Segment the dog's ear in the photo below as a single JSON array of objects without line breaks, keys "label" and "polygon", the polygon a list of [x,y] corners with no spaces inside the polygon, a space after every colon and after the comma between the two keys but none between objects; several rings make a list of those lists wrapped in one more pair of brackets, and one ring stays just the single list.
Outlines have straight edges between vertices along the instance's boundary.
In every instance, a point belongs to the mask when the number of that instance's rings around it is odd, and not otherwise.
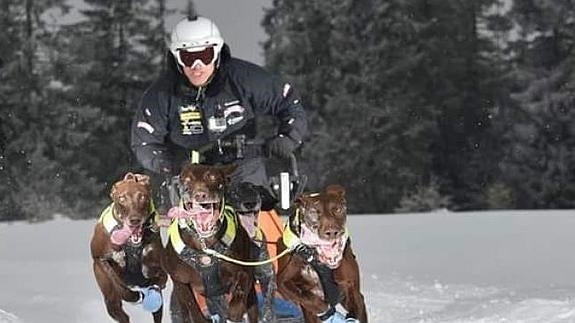
[{"label": "dog's ear", "polygon": [[232,164],[227,164],[229,165],[218,166],[218,169],[223,175],[226,179],[230,179],[229,178],[234,171],[236,170],[237,166]]},{"label": "dog's ear", "polygon": [[140,174],[134,174],[134,177],[136,182],[144,184],[144,185],[149,187],[150,185],[150,178],[148,175]]},{"label": "dog's ear", "polygon": [[115,183],[112,187],[110,193],[110,197],[114,202],[116,194],[117,190],[117,187],[118,183]]},{"label": "dog's ear", "polygon": [[137,181],[136,176],[136,175],[131,172],[127,172],[129,173],[126,173],[123,179],[123,181]]},{"label": "dog's ear", "polygon": [[305,208],[311,204],[319,197],[319,193],[307,193],[299,195],[295,200],[294,203],[297,207]]},{"label": "dog's ear", "polygon": [[325,191],[327,195],[332,195],[338,198],[344,198],[345,196],[345,190],[343,186],[339,185],[329,185],[326,189]]}]

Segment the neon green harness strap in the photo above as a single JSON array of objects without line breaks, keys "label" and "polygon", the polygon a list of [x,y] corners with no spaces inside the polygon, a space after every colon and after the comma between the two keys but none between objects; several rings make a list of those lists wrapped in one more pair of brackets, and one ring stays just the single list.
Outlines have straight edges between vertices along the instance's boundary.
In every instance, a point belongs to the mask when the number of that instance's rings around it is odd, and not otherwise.
[{"label": "neon green harness strap", "polygon": [[113,208],[113,203],[112,203],[106,207],[102,212],[99,218],[99,222],[101,222],[108,233],[112,233],[110,232],[120,223],[114,218],[112,210]]},{"label": "neon green harness strap", "polygon": [[199,164],[200,154],[198,151],[194,150],[193,149],[190,153],[190,160],[191,164]]}]

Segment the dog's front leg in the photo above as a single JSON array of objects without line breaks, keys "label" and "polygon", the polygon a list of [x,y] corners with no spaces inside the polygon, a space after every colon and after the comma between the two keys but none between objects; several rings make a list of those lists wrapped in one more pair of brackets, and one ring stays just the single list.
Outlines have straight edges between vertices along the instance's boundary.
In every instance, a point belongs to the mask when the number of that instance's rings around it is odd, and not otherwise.
[{"label": "dog's front leg", "polygon": [[301,273],[302,269],[305,267],[305,263],[293,257],[291,257],[289,261],[278,274],[277,279],[279,292],[286,297],[296,303],[309,312],[316,314],[322,313],[329,309],[329,304],[323,300],[324,299],[312,291],[316,285],[306,279]]},{"label": "dog's front leg", "polygon": [[175,297],[172,297],[172,301],[176,300],[178,304],[177,305],[182,312],[181,314],[185,317],[183,322],[204,323],[211,323],[211,321],[206,320],[198,305],[195,297],[193,293],[192,285],[179,282],[173,280],[174,288],[173,293],[175,293]]},{"label": "dog's front leg", "polygon": [[98,260],[93,263],[93,268],[97,283],[102,293],[104,300],[107,312],[112,318],[118,322],[125,323],[129,322],[129,317],[122,307],[122,302],[121,293],[119,293],[117,287],[112,279],[109,275],[101,262],[107,260]]},{"label": "dog's front leg", "polygon": [[362,322],[367,322],[367,311],[363,295],[361,294],[360,285],[360,280],[359,267],[354,255],[353,254],[350,249],[347,249],[344,258],[339,267],[339,268],[334,271],[334,277],[337,283],[342,289],[344,292],[345,296],[342,302],[344,307],[348,312],[347,317],[354,318]]},{"label": "dog's front leg", "polygon": [[157,285],[160,289],[164,289],[166,285],[167,279],[167,274],[164,270],[161,265],[161,246],[150,244],[143,248],[142,259],[142,273],[144,277],[152,281],[152,284]]},{"label": "dog's front leg", "polygon": [[[274,294],[277,288],[275,274],[272,263],[266,263],[268,264],[261,265],[254,268],[255,279],[259,281],[262,291],[264,299],[263,306],[261,322],[274,322],[275,320],[273,308],[273,304]],[[259,260],[267,260],[269,257],[265,245],[260,251]]]},{"label": "dog's front leg", "polygon": [[233,322],[244,322],[244,314],[248,314],[249,321],[254,323],[258,322],[258,318],[257,301],[255,295],[255,289],[253,277],[253,272],[239,271],[239,270],[235,273],[230,291],[230,296],[228,311],[228,321]]}]

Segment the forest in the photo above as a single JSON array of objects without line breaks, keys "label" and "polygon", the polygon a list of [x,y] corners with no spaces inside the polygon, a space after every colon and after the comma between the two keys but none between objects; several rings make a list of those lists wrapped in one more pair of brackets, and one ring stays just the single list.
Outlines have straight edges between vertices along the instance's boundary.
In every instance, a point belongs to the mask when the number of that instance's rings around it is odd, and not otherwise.
[{"label": "forest", "polygon": [[[346,187],[350,213],[391,213],[448,209],[453,211],[495,209],[566,209],[575,207],[575,0],[479,0],[475,1],[453,0],[274,0],[261,21],[267,37],[263,44],[266,68],[292,83],[300,94],[309,118],[310,134],[298,155],[302,171],[310,178],[306,190],[315,191],[328,184],[339,183]],[[166,7],[166,0],[85,0],[80,20],[64,24],[53,18],[53,13],[73,10],[66,0],[0,0],[0,139],[0,222],[19,219],[39,221],[60,213],[75,219],[95,217],[107,202],[110,185],[128,171],[141,170],[129,147],[130,125],[135,105],[151,82],[162,72],[167,54],[165,16],[178,13]],[[188,12],[193,10],[193,1],[188,1]]]}]

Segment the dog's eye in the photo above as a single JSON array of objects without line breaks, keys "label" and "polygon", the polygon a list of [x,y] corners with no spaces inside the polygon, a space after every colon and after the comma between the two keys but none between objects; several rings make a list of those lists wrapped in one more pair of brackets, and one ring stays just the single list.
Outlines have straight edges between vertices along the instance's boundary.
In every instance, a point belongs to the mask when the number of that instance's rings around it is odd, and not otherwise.
[{"label": "dog's eye", "polygon": [[200,203],[199,205],[204,209],[206,209],[211,208],[212,204],[213,203]]},{"label": "dog's eye", "polygon": [[334,213],[338,215],[343,214],[345,212],[345,208],[340,206],[333,208],[333,213]]},{"label": "dog's eye", "polygon": [[313,219],[315,220],[318,216],[318,212],[317,209],[313,208],[310,208],[308,211],[308,215]]}]

